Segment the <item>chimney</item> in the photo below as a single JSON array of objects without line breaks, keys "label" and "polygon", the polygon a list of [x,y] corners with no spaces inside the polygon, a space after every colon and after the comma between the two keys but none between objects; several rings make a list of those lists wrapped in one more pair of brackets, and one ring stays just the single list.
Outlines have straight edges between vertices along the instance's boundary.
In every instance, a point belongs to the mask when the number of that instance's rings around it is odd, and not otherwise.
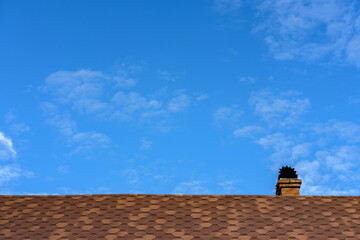
[{"label": "chimney", "polygon": [[278,180],[276,186],[276,195],[283,196],[299,196],[300,194],[300,187],[302,182],[300,178],[299,180],[296,172],[293,168],[286,166],[281,168],[279,173]]}]

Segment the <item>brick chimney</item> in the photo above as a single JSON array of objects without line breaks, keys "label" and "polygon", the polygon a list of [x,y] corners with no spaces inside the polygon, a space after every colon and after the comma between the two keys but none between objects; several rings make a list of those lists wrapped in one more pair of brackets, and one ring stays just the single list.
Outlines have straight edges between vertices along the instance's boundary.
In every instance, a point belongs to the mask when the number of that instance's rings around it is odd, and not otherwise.
[{"label": "brick chimney", "polygon": [[276,195],[283,196],[299,196],[300,194],[300,187],[302,182],[301,179],[298,179],[298,176],[293,168],[286,166],[281,168],[279,173],[278,180],[276,186]]}]

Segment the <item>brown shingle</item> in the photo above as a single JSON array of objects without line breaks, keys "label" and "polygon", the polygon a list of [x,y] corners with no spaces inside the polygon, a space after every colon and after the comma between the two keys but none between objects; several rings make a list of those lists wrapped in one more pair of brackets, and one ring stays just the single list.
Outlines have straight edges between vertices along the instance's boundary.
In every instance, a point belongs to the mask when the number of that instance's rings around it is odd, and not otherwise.
[{"label": "brown shingle", "polygon": [[0,196],[0,239],[147,239],[276,239],[360,239],[360,197],[303,196],[295,197],[261,196],[216,195],[89,195],[67,196]]}]

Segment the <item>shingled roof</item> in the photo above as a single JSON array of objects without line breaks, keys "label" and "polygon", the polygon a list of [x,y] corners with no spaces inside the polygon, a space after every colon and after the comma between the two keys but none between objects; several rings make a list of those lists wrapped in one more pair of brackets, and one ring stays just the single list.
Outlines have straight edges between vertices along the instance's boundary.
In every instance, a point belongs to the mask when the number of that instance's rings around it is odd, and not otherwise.
[{"label": "shingled roof", "polygon": [[126,194],[124,195],[89,195],[45,196],[0,196],[0,239],[137,239],[213,239],[346,239],[360,239],[360,196],[297,196],[219,195],[140,195]]}]

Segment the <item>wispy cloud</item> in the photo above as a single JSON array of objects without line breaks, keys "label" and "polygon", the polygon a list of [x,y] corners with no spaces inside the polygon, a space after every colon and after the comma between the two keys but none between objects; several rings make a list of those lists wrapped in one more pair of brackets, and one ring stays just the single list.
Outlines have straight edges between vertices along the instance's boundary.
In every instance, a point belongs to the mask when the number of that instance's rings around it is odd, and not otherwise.
[{"label": "wispy cloud", "polygon": [[112,110],[110,105],[102,100],[105,89],[105,84],[109,84],[112,79],[108,76],[98,71],[86,70],[80,70],[75,72],[65,71],[59,71],[52,74],[45,79],[45,84],[40,88],[50,94],[54,102],[59,104],[70,105],[75,110],[81,113],[92,114],[97,114]]},{"label": "wispy cloud", "polygon": [[331,120],[324,124],[319,124],[314,127],[314,130],[316,134],[320,134],[325,135],[330,137],[332,136],[340,138],[343,141],[352,143],[356,143],[360,142],[360,125],[357,124],[353,122],[340,121],[336,120]]},{"label": "wispy cloud", "polygon": [[269,89],[263,89],[252,94],[249,100],[250,105],[254,108],[255,113],[261,117],[266,122],[271,125],[283,125],[281,126],[291,125],[297,123],[301,115],[307,112],[310,106],[310,102],[307,98],[302,98],[300,93],[295,91],[289,91],[277,93]]},{"label": "wispy cloud", "polygon": [[356,96],[352,96],[348,97],[348,103],[351,104],[359,104],[360,102],[360,97]]},{"label": "wispy cloud", "polygon": [[292,147],[291,155],[291,159],[299,159],[308,157],[311,153],[311,149],[312,145],[311,143],[301,143]]},{"label": "wispy cloud", "polygon": [[311,144],[302,142],[294,136],[288,136],[283,133],[275,133],[273,134],[269,134],[259,138],[256,142],[258,144],[264,148],[271,151],[270,159],[274,161],[274,167],[277,168],[283,165],[290,164],[292,165],[300,159],[304,159],[310,155]]},{"label": "wispy cloud", "polygon": [[33,173],[22,169],[19,167],[15,165],[5,165],[1,166],[0,164],[0,185],[6,183],[7,183],[20,177],[32,177],[33,175]]},{"label": "wispy cloud", "polygon": [[216,176],[218,177],[213,177],[211,180],[209,179],[184,181],[179,183],[174,189],[173,192],[175,194],[231,194],[239,194],[240,190],[237,185],[239,182],[238,180],[234,180],[224,179],[222,177]]},{"label": "wispy cloud", "polygon": [[254,84],[256,82],[256,78],[249,76],[244,76],[240,78],[240,82],[251,84]]},{"label": "wispy cloud", "polygon": [[76,127],[77,128],[76,124],[71,118],[69,113],[61,113],[58,107],[54,104],[50,102],[43,102],[41,107],[42,107],[43,112],[46,114],[47,118],[48,116],[47,123],[57,127],[61,134],[65,135],[66,136],[72,136],[77,131]]},{"label": "wispy cloud", "polygon": [[325,150],[320,150],[315,153],[316,158],[312,161],[300,161],[295,166],[299,173],[299,175],[303,181],[303,194],[316,195],[358,195],[360,191],[357,187],[360,181],[360,164],[358,160],[360,156],[360,149],[358,146],[344,145],[345,146],[336,147]]},{"label": "wispy cloud", "polygon": [[[277,92],[270,89],[264,89],[256,92],[252,93],[249,99],[249,104],[252,108],[253,112],[247,113],[247,115],[252,114],[264,120],[265,124],[259,125],[250,124],[235,130],[232,134],[237,137],[247,137],[254,143],[262,147],[269,155],[268,159],[272,162],[271,166],[274,171],[278,169],[283,165],[290,165],[295,167],[303,181],[301,190],[304,195],[342,195],[346,194],[355,195],[360,193],[360,189],[358,187],[360,183],[360,145],[360,125],[354,122],[337,120],[335,119],[324,122],[319,121],[316,117],[312,118],[305,116],[310,106],[310,100],[304,97],[299,92],[291,91]],[[228,108],[224,113],[231,112]],[[300,125],[304,126],[299,128]]]},{"label": "wispy cloud", "polygon": [[233,48],[229,48],[228,51],[230,53],[235,56],[239,55],[238,54],[238,51],[237,50]]},{"label": "wispy cloud", "polygon": [[[130,76],[131,72],[127,72],[126,68],[115,75],[105,74],[101,72],[92,70],[64,71],[59,71],[52,74],[46,78],[45,83],[40,89],[49,94],[51,98],[50,102],[59,108],[62,106],[70,106],[71,110],[80,114],[92,115],[100,117],[126,119],[131,119],[133,115],[150,117],[153,116],[165,115],[165,113],[183,111],[191,104],[191,97],[182,90],[174,90],[172,96],[164,95],[150,94],[147,96],[135,91],[129,91],[128,88],[135,86],[136,81]],[[200,98],[205,98],[203,94]]]},{"label": "wispy cloud", "polygon": [[128,88],[133,87],[136,85],[136,80],[135,80],[132,78],[128,78],[124,76],[116,76],[114,77],[114,81],[115,81],[117,86],[120,87],[124,87]]},{"label": "wispy cloud", "polygon": [[[334,171],[340,172],[346,175],[342,176],[347,179],[358,178],[356,179],[360,180],[360,168],[359,170],[360,164],[359,160],[360,158],[360,147],[348,145],[345,145],[331,150],[319,151],[317,154],[317,158],[322,160],[326,165],[326,166]],[[354,172],[352,171],[357,170]]]},{"label": "wispy cloud", "polygon": [[142,150],[146,150],[150,149],[153,143],[152,141],[148,140],[145,138],[143,138],[141,142],[141,144],[140,149]]},{"label": "wispy cloud", "polygon": [[7,138],[3,132],[0,132],[0,160],[5,161],[16,157],[16,151],[14,150],[12,141],[8,136]]},{"label": "wispy cloud", "polygon": [[214,9],[220,13],[223,13],[221,14],[232,12],[238,10],[242,5],[242,0],[215,0],[214,3]]},{"label": "wispy cloud", "polygon": [[199,101],[205,100],[209,98],[207,94],[203,93],[195,93],[194,96],[195,94],[195,98],[198,102]]},{"label": "wispy cloud", "polygon": [[127,177],[128,182],[134,184],[138,182],[139,181],[139,177],[137,171],[133,169],[126,169],[121,171],[121,175],[123,175]]},{"label": "wispy cloud", "polygon": [[76,143],[80,143],[84,146],[86,147],[87,146],[105,146],[111,142],[110,138],[104,134],[99,133],[95,132],[80,132],[73,135],[72,136],[72,140]]},{"label": "wispy cloud", "polygon": [[158,70],[158,73],[160,77],[166,81],[168,81],[175,82],[177,79],[178,78],[174,76],[167,71],[163,70]]},{"label": "wispy cloud", "polygon": [[[69,187],[63,186],[62,187],[58,187],[56,190],[60,192],[61,194],[74,195],[93,194],[110,194],[112,193],[109,188],[104,186],[94,187],[90,188],[86,190],[76,190]],[[35,194],[38,195],[47,195],[49,194],[38,193],[40,194]],[[59,194],[54,194],[56,195],[60,194],[58,193]]]},{"label": "wispy cloud", "polygon": [[205,182],[203,181],[190,181],[188,182],[182,182],[177,186],[175,188],[173,192],[175,194],[209,194],[209,190],[204,186]]},{"label": "wispy cloud", "polygon": [[[29,177],[34,176],[32,172],[21,169],[17,164],[9,164],[5,165],[0,165],[0,185],[7,183],[20,177]],[[13,145],[11,138],[7,137],[3,132],[0,132],[0,161],[7,161],[14,160],[17,154],[17,153],[14,148]]]},{"label": "wispy cloud", "polygon": [[216,110],[214,114],[214,119],[217,121],[238,121],[243,112],[242,110],[239,110],[237,105],[235,105],[231,107],[221,107]]},{"label": "wispy cloud", "polygon": [[240,192],[239,188],[235,185],[239,182],[235,180],[224,180],[226,181],[219,182],[218,185],[223,188],[222,192],[224,192],[226,194],[239,194]]},{"label": "wispy cloud", "polygon": [[273,162],[273,170],[277,169],[283,165],[290,165],[294,166],[303,182],[302,190],[302,194],[309,195],[333,195],[356,194],[360,192],[357,186],[360,182],[360,164],[358,160],[360,157],[360,147],[353,145],[344,145],[340,146],[334,145],[318,146],[316,139],[313,143],[303,142],[296,136],[287,136],[283,133],[277,133],[262,137],[256,142],[260,145],[271,152],[270,158]]},{"label": "wispy cloud", "polygon": [[12,134],[19,135],[30,131],[30,127],[24,123],[19,121],[18,121],[17,117],[14,112],[15,111],[8,111],[5,116],[5,120],[9,127],[9,130]]},{"label": "wispy cloud", "polygon": [[252,137],[252,136],[260,134],[264,132],[265,130],[264,128],[256,125],[249,125],[235,130],[233,133],[235,136],[240,137]]},{"label": "wispy cloud", "polygon": [[157,109],[161,107],[162,103],[156,100],[152,99],[148,99],[135,92],[124,93],[123,91],[118,91],[112,98],[112,102],[117,106],[121,106],[122,108],[122,112],[126,114],[130,113],[129,114],[139,110],[150,109]]},{"label": "wispy cloud", "polygon": [[88,131],[83,132],[78,130],[76,122],[72,120],[70,114],[66,112],[62,112],[56,105],[50,102],[44,102],[42,105],[43,112],[47,115],[48,119],[47,118],[47,123],[52,125],[56,127],[62,135],[66,137],[69,143],[77,146],[77,151],[83,149],[87,149],[93,147],[106,147],[111,141],[109,137],[104,134],[93,131],[88,132]]},{"label": "wispy cloud", "polygon": [[283,60],[295,59],[314,60],[321,59],[327,56],[337,61],[348,61],[360,67],[359,49],[360,36],[359,17],[355,10],[353,1],[329,0],[307,1],[309,0],[290,0],[286,1],[280,0],[264,0],[258,7],[259,13],[259,17],[263,19],[263,23],[256,30],[263,30],[266,34],[265,40],[269,47],[270,51],[276,59]]},{"label": "wispy cloud", "polygon": [[172,112],[177,112],[185,110],[190,104],[191,102],[191,100],[190,96],[182,92],[178,93],[168,102],[168,110]]},{"label": "wispy cloud", "polygon": [[[349,42],[346,48],[346,52],[347,58],[348,61],[353,63],[358,67],[360,67],[360,28],[358,27],[357,29],[356,36],[353,37]],[[359,16],[358,21],[360,18]]]},{"label": "wispy cloud", "polygon": [[290,162],[289,161],[293,163],[294,162],[289,159],[288,159],[291,155],[291,151],[293,144],[294,146],[294,141],[289,137],[282,133],[273,133],[275,134],[270,134],[260,138],[260,139],[255,142],[257,143],[263,147],[263,148],[272,150],[273,153],[271,154],[270,158],[274,161],[276,162],[276,166],[286,163]]},{"label": "wispy cloud", "polygon": [[[172,113],[184,111],[190,106],[193,98],[183,90],[167,90],[155,92],[155,94],[143,94],[129,88],[134,88],[137,82],[132,75],[140,70],[138,68],[121,65],[114,74],[105,74],[99,71],[84,69],[76,71],[59,71],[52,74],[45,79],[45,83],[39,87],[42,91],[48,95],[49,99],[41,104],[43,111],[47,117],[47,122],[57,128],[62,135],[66,137],[71,144],[77,145],[79,149],[87,148],[91,146],[107,146],[111,141],[109,137],[102,133],[91,130],[81,131],[77,119],[81,116],[96,118],[96,120],[108,121],[125,120],[143,120],[158,117],[165,117]],[[167,72],[161,71],[162,76],[170,78],[170,76]],[[207,97],[203,94],[198,96],[200,100]]]},{"label": "wispy cloud", "polygon": [[66,166],[61,165],[56,168],[58,169],[56,169],[58,173],[63,174],[64,174],[68,173],[68,169],[69,170],[67,166]]}]

